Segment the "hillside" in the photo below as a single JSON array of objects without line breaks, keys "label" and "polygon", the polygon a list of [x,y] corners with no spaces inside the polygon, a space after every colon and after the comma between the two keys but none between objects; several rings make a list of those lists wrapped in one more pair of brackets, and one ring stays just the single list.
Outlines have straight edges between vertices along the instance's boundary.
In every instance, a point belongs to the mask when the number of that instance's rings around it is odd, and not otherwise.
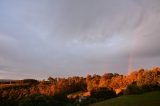
[{"label": "hillside", "polygon": [[160,106],[160,92],[158,91],[156,92],[151,92],[138,95],[135,95],[123,96],[111,99],[101,102],[90,105],[88,106]]},{"label": "hillside", "polygon": [[[0,85],[0,106],[19,106],[17,105],[23,106],[27,106],[30,104],[38,106],[42,106],[40,102],[38,101],[43,101],[44,106],[52,106],[53,104],[57,106],[64,106],[67,104],[74,106],[78,104],[82,105],[86,105],[94,103],[98,101],[102,101],[108,99],[117,97],[117,95],[123,95],[140,94],[147,92],[160,90],[160,67],[156,67],[149,70],[143,69],[138,70],[133,72],[129,75],[125,76],[126,75],[121,75],[117,73],[106,73],[103,75],[88,75],[85,77],[76,76],[65,78],[57,78],[49,77],[47,81],[43,80],[44,81],[38,81],[34,79],[15,80],[7,82],[1,82]],[[128,96],[123,96],[118,99],[117,98],[110,101],[109,103],[106,101],[109,104],[116,103],[112,106],[118,105],[131,104],[141,103],[141,102],[140,102],[143,96],[142,94],[142,97],[139,95],[135,95],[137,96],[132,96],[128,98]],[[157,98],[160,98],[160,95],[159,97],[155,97],[151,95],[152,96],[145,96],[143,100],[142,100],[142,103],[145,103],[144,101],[152,101],[146,104],[152,103],[153,104],[157,102]],[[152,97],[151,99],[146,97]],[[101,106],[107,106],[105,105],[107,104],[103,105]]]}]

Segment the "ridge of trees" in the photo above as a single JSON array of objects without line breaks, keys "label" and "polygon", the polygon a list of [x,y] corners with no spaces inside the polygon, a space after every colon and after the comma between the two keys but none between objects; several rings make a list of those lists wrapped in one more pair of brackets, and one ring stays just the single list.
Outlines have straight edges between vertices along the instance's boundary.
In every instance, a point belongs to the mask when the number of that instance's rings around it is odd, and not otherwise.
[{"label": "ridge of trees", "polygon": [[[67,100],[67,95],[78,91],[86,92],[90,92],[90,97],[94,98],[94,101],[106,99],[120,95],[124,94],[126,95],[131,94],[135,94],[156,90],[160,90],[160,67],[157,67],[149,70],[142,69],[133,72],[128,75],[120,75],[116,73],[106,73],[102,76],[98,75],[87,75],[86,78],[82,77],[76,76],[65,78],[57,78],[49,77],[47,81],[39,81],[28,79],[30,80],[25,80],[21,82],[21,86],[16,86],[0,88],[0,105],[3,106],[9,106],[15,104],[15,106],[19,105],[21,106],[25,106],[26,103],[32,103],[31,106],[36,104],[39,99],[45,102],[40,104],[42,104],[46,103],[51,104],[53,100],[55,104],[60,104],[59,106],[63,105],[62,106],[70,101],[69,98]],[[27,84],[28,85],[23,86],[23,84]],[[62,101],[63,99],[64,103],[59,101]],[[51,105],[47,105],[45,106],[49,106]],[[44,99],[47,98],[49,99]],[[35,105],[38,106],[40,105]]]}]

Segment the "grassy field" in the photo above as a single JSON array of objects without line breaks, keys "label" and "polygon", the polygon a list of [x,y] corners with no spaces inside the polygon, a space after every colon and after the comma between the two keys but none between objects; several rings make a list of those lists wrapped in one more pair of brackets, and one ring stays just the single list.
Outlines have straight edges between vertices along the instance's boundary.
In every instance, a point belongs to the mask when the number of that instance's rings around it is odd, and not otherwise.
[{"label": "grassy field", "polygon": [[138,95],[135,95],[123,96],[111,99],[101,102],[90,105],[88,106],[160,106],[160,90],[159,92],[157,91],[155,92],[151,92]]}]

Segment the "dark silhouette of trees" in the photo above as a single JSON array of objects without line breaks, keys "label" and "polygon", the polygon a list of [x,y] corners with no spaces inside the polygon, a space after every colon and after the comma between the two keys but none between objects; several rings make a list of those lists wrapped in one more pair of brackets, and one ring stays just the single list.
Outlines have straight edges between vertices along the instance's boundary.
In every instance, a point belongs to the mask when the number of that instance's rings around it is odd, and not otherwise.
[{"label": "dark silhouette of trees", "polygon": [[136,82],[131,83],[133,84],[128,85],[125,91],[124,92],[125,96],[126,95],[139,94],[143,92],[141,88],[137,86]]},{"label": "dark silhouette of trees", "polygon": [[62,102],[61,99],[55,99],[54,97],[50,96],[48,96],[40,94],[35,94],[30,96],[26,98],[24,98],[21,102],[20,100],[19,106],[63,106],[64,104],[64,99]]},{"label": "dark silhouette of trees", "polygon": [[98,100],[103,100],[115,97],[116,95],[116,94],[112,89],[106,88],[99,88],[96,90],[91,91],[91,96],[92,98],[96,98]]}]

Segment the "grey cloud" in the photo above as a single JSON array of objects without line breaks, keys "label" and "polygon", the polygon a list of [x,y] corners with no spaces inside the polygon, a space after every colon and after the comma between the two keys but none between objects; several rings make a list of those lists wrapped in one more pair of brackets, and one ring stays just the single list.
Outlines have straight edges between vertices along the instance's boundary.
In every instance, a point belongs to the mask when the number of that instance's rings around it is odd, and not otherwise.
[{"label": "grey cloud", "polygon": [[[101,74],[105,72],[118,72],[123,74],[127,73],[129,58],[133,58],[132,65],[134,69],[142,66],[147,67],[145,64],[148,61],[152,61],[148,67],[159,64],[160,51],[159,44],[160,11],[159,2],[158,0],[148,1],[150,0],[134,0],[130,1],[126,0],[76,0],[62,0],[58,1],[50,0],[45,1],[41,0],[34,1],[30,0],[18,0],[14,1],[0,0],[0,66],[7,66],[6,72],[22,73],[24,77],[46,78],[50,75],[57,76],[69,76],[78,74],[81,75],[85,75],[89,73],[93,74],[94,73]],[[17,74],[13,74],[11,77],[18,78]],[[6,75],[7,78],[12,75]]]}]

